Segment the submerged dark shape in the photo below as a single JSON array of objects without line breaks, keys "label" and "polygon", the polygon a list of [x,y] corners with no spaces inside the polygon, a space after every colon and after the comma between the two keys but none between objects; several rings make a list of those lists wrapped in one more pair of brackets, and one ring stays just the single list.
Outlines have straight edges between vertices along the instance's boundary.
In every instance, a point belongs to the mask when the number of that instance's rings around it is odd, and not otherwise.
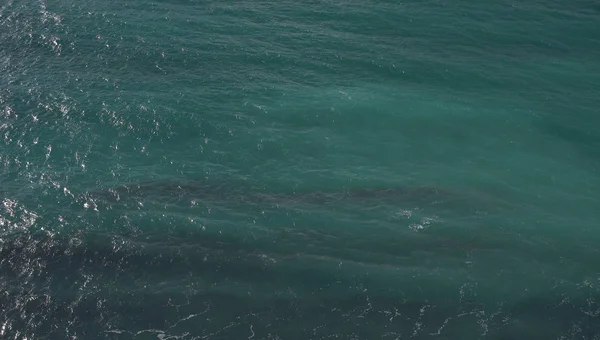
[{"label": "submerged dark shape", "polygon": [[224,204],[283,205],[328,205],[343,203],[371,206],[395,204],[409,204],[421,206],[451,206],[455,208],[498,207],[505,206],[506,202],[481,192],[457,192],[441,188],[430,187],[351,188],[335,191],[305,191],[283,192],[266,192],[262,190],[192,181],[178,182],[158,181],[121,185],[108,189],[89,192],[86,196],[103,200],[114,203],[121,201],[126,202],[132,200],[154,201],[164,203],[175,203],[185,201],[191,201]]}]

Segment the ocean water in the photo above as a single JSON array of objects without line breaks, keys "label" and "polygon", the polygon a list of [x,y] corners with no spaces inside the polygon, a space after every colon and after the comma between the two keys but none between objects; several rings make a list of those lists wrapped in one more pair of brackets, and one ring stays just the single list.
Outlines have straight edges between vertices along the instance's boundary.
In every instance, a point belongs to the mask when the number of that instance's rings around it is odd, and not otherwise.
[{"label": "ocean water", "polygon": [[0,0],[0,339],[600,339],[600,7],[596,1],[329,1],[132,1]]}]

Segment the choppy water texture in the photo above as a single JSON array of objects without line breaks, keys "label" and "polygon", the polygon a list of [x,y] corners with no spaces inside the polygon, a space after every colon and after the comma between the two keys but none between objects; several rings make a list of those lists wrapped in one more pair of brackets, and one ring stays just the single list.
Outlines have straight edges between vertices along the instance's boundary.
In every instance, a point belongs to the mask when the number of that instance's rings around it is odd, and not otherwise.
[{"label": "choppy water texture", "polygon": [[270,1],[132,1],[1,0],[0,5],[0,339],[198,339],[600,339],[600,8],[597,1]]}]

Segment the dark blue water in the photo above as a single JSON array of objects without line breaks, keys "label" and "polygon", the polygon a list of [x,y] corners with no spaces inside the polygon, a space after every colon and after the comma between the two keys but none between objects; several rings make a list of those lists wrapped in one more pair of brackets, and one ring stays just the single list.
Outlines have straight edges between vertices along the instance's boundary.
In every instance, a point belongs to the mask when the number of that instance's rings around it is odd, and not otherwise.
[{"label": "dark blue water", "polygon": [[600,10],[596,1],[464,2],[314,1],[302,2],[130,1],[2,0],[0,10],[0,339],[600,339]]}]

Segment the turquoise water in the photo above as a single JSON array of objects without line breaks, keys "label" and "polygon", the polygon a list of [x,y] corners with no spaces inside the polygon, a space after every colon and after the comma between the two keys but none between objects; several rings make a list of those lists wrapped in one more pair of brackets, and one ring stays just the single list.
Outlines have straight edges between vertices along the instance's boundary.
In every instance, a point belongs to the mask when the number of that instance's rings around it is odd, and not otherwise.
[{"label": "turquoise water", "polygon": [[470,2],[310,1],[130,1],[2,0],[0,8],[0,339],[600,339],[600,7],[593,1]]}]

